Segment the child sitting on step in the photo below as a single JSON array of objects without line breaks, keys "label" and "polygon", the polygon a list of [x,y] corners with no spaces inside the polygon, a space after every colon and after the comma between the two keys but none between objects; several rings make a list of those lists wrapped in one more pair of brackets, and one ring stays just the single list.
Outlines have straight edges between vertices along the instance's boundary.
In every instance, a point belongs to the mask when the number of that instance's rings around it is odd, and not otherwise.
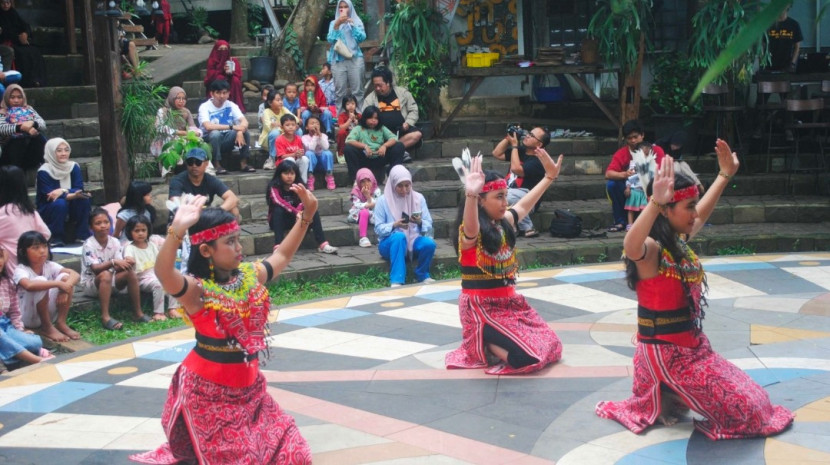
[{"label": "child sitting on step", "polygon": [[307,180],[307,187],[310,191],[314,191],[314,171],[325,171],[325,176],[326,186],[328,190],[335,190],[335,182],[332,174],[333,164],[333,155],[329,148],[329,141],[328,137],[325,133],[321,133],[321,120],[316,116],[312,115],[307,118],[306,127],[306,134],[301,137],[305,150],[305,157],[307,157],[309,162]]},{"label": "child sitting on step", "polygon": [[382,193],[371,170],[367,168],[360,168],[357,173],[355,182],[351,192],[351,198],[352,206],[349,211],[347,221],[358,224],[360,237],[359,246],[364,248],[373,246],[367,235],[369,222],[373,223],[373,212],[377,199]]},{"label": "child sitting on step", "polygon": [[[154,315],[152,319],[158,321],[166,320],[164,304],[165,294],[161,284],[157,278],[153,269],[159,252],[159,246],[149,240],[152,224],[146,216],[134,215],[127,222],[125,228],[125,235],[130,242],[123,247],[123,258],[133,260],[140,291],[152,293]],[[171,311],[171,315],[174,319],[179,316],[175,310],[178,305],[171,296],[168,307]]]}]

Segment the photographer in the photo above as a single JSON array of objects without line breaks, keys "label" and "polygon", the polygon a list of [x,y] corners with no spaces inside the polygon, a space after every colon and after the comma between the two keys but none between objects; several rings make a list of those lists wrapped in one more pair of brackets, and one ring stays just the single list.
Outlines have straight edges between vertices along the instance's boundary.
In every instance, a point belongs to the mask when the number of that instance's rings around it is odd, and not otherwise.
[{"label": "photographer", "polygon": [[[506,135],[496,146],[492,153],[495,158],[510,162],[510,169],[506,178],[508,185],[508,194],[507,201],[509,205],[514,205],[545,177],[545,169],[535,153],[536,149],[546,147],[550,140],[549,132],[541,127],[534,127],[531,131],[526,131],[517,126],[510,126]],[[517,225],[517,236],[535,237],[540,234],[533,226],[530,216],[540,205],[541,199]]]}]

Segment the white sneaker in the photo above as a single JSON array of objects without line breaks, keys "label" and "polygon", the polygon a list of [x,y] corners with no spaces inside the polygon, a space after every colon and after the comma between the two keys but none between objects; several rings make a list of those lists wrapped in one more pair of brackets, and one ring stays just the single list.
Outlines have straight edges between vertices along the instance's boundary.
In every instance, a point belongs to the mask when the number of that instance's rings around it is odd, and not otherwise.
[{"label": "white sneaker", "polygon": [[392,288],[400,287],[403,285],[399,283],[393,283],[389,286]]},{"label": "white sneaker", "polygon": [[269,157],[266,161],[263,166],[263,170],[274,170],[275,168],[275,160]]},{"label": "white sneaker", "polygon": [[436,280],[430,277],[429,277],[420,282],[423,284],[432,284],[436,282]]},{"label": "white sneaker", "polygon": [[359,241],[359,246],[362,247],[367,248],[372,246],[372,244],[368,237],[361,237]]},{"label": "white sneaker", "polygon": [[328,242],[324,242],[319,248],[318,250],[322,253],[329,254],[335,254],[338,252],[338,248],[336,247],[331,246]]}]

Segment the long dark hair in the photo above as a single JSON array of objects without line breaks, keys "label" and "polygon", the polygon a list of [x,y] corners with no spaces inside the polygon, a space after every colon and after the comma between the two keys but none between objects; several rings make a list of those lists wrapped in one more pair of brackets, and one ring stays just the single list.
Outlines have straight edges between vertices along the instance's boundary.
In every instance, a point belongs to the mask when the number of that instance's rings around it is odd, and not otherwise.
[{"label": "long dark hair", "polygon": [[[378,117],[380,111],[378,107],[373,105],[368,105],[363,111],[359,120],[359,125],[366,129],[370,129],[367,125],[367,120],[372,117]],[[374,129],[378,129],[380,122],[378,124]]]},{"label": "long dark hair", "polygon": [[[143,198],[153,190],[151,184],[145,181],[135,180],[130,183],[127,190],[123,207],[118,212],[130,209],[135,211],[137,215],[142,215],[146,212],[149,212],[151,224],[155,221],[155,208],[151,205],[146,205]],[[148,231],[152,232],[152,227],[150,227]]]},{"label": "long dark hair", "polygon": [[293,204],[299,204],[299,197],[285,186],[281,178],[281,174],[290,171],[295,173],[295,184],[304,184],[301,178],[298,165],[292,159],[283,159],[277,166],[274,171],[274,174],[268,185],[268,188],[266,192],[266,200],[269,207],[274,205],[270,195],[271,188],[275,188],[279,189],[283,198]]},{"label": "long dark hair", "polygon": [[[496,228],[491,219],[483,208],[479,204],[478,212],[480,232],[482,236],[482,245],[486,251],[492,254],[496,253],[501,246],[502,237],[498,228]],[[459,255],[461,253],[458,248],[459,234],[459,228],[463,221],[465,203],[463,200],[459,205],[455,223],[450,233],[450,237],[453,247]],[[516,237],[515,231],[506,218],[499,219],[499,224],[505,235],[506,242],[511,248],[515,247]],[[488,170],[485,173],[485,183],[504,178],[500,174],[494,171]],[[487,193],[481,193],[481,198],[489,194]]]},{"label": "long dark hair", "polygon": [[32,215],[36,212],[34,206],[28,196],[24,171],[19,167],[12,165],[0,166],[0,207],[4,207],[10,204],[17,207],[21,213],[28,215]]},{"label": "long dark hair", "polygon": [[[648,235],[659,243],[661,247],[666,249],[674,263],[678,265],[676,269],[680,276],[680,281],[690,309],[695,309],[694,299],[691,294],[689,285],[686,281],[680,262],[685,259],[691,261],[691,258],[681,243],[677,233],[671,226],[667,218],[661,214],[658,214]],[[630,257],[626,256],[625,261],[627,283],[630,289],[636,290],[636,286],[640,279],[637,271],[636,264]],[[674,187],[674,191],[697,185],[698,181],[696,178],[676,169]],[[707,305],[705,297],[702,292],[700,299],[700,319],[704,316],[703,308]],[[646,189],[647,196],[652,196],[653,179],[651,179]],[[676,208],[677,202],[667,204],[665,208]],[[702,284],[704,291],[707,287],[705,278]],[[632,251],[636,256],[639,251]]]},{"label": "long dark hair", "polygon": [[[197,233],[217,226],[235,221],[236,217],[229,212],[217,207],[212,207],[203,210],[197,223],[189,228],[189,234]],[[188,260],[187,271],[194,276],[204,279],[211,279],[210,260],[202,256],[199,250],[199,245],[195,245],[191,244],[190,254]],[[213,245],[215,240],[206,243]]]},{"label": "long dark hair", "polygon": [[[26,231],[19,237],[17,245],[17,252],[18,262],[27,266],[31,266],[27,253],[27,249],[34,245],[44,244],[49,247],[47,239],[38,231]],[[49,255],[49,259],[51,260],[52,255],[50,248]]]}]

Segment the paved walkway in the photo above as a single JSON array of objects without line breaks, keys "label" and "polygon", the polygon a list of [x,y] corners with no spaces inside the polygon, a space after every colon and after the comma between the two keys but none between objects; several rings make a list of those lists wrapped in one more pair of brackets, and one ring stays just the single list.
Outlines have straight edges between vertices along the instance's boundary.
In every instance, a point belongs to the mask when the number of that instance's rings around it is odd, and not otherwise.
[{"label": "paved walkway", "polygon": [[[460,332],[457,311],[458,281],[411,286],[306,303],[282,309],[273,328],[272,359],[264,369],[273,397],[294,416],[312,448],[315,464],[655,464],[783,464],[830,463],[830,253],[704,259],[710,291],[704,327],[715,349],[767,388],[773,401],[797,411],[795,425],[775,438],[712,442],[693,430],[690,415],[673,427],[652,427],[643,435],[634,435],[614,422],[596,417],[592,410],[598,400],[627,398],[631,385],[635,298],[624,282],[620,263],[540,270],[522,274],[518,287],[564,341],[563,361],[535,375],[522,377],[491,377],[478,370],[444,370],[443,356],[459,344]],[[159,418],[172,373],[193,344],[193,330],[178,330],[65,356],[0,379],[0,462],[7,464],[123,464],[131,452],[152,449],[164,441]]]}]

